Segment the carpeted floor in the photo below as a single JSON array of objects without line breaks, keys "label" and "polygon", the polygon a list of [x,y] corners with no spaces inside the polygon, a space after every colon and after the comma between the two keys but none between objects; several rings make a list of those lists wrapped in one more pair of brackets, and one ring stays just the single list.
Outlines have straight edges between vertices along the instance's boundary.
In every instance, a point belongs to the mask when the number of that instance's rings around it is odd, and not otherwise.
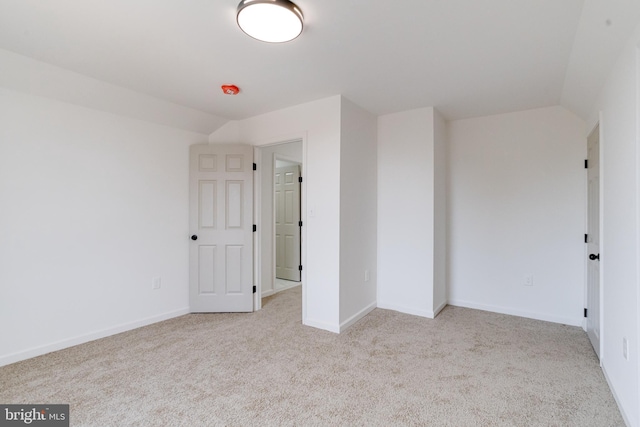
[{"label": "carpeted floor", "polygon": [[449,306],[434,320],[377,309],[340,336],[301,325],[301,290],[299,286],[264,300],[264,310],[250,314],[206,314],[188,315],[0,368],[0,403],[70,403],[72,426],[257,426],[274,425],[355,426],[359,425],[392,426],[624,426],[623,421],[585,333],[579,328]]}]

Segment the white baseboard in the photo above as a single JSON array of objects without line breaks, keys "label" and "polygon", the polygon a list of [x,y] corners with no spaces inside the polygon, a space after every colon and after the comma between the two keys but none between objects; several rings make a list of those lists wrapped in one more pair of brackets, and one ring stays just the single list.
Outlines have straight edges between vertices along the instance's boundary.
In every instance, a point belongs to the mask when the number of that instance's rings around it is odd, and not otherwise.
[{"label": "white baseboard", "polygon": [[98,339],[135,329],[155,323],[190,313],[189,307],[181,309],[123,324],[67,339],[61,340],[56,342],[6,355],[0,356],[0,366],[4,366],[10,364],[49,353],[92,341]]},{"label": "white baseboard", "polygon": [[276,291],[274,290],[269,290],[267,291],[263,291],[261,294],[261,298],[264,298],[272,295],[276,293]]},{"label": "white baseboard", "polygon": [[443,301],[434,311],[434,319],[448,304],[448,302],[447,301]]},{"label": "white baseboard", "polygon": [[352,316],[344,322],[341,323],[339,328],[340,332],[343,332],[358,321],[374,310],[377,306],[375,301],[369,305],[359,312]]},{"label": "white baseboard", "polygon": [[298,286],[301,286],[301,282],[292,282],[286,286],[277,289],[273,289],[261,292],[261,298],[264,298],[275,294],[280,292],[294,288]]},{"label": "white baseboard", "polygon": [[[428,318],[433,319],[435,316],[433,311],[423,310],[396,304],[392,303],[388,303],[383,301],[378,301],[377,306],[378,308],[387,309],[404,313]],[[446,306],[446,302],[443,307]]]},{"label": "white baseboard", "polygon": [[610,390],[616,402],[625,423],[627,427],[632,427],[628,417],[623,408],[621,404],[615,389],[612,385],[608,374],[604,365],[605,364],[601,364],[602,369],[606,380]]},{"label": "white baseboard", "polygon": [[580,327],[583,325],[583,317],[578,317],[574,318],[551,315],[508,308],[465,301],[452,299],[448,301],[449,305],[460,307],[476,309],[485,311],[516,316],[562,324]]},{"label": "white baseboard", "polygon": [[340,332],[340,325],[335,324],[335,325],[307,318],[302,321],[304,325],[320,329],[339,334]]}]

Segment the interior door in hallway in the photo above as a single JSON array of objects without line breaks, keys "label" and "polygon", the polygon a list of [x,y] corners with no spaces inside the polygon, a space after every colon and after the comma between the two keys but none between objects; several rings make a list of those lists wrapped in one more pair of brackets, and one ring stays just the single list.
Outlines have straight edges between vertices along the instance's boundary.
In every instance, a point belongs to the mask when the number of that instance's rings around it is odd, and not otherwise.
[{"label": "interior door in hallway", "polygon": [[190,147],[190,280],[190,312],[253,312],[253,146],[235,145],[194,145]]},{"label": "interior door in hallway", "polygon": [[587,243],[587,265],[587,333],[597,355],[600,356],[600,273],[599,218],[600,201],[599,190],[600,185],[599,174],[599,126],[596,127],[588,138],[588,168],[587,172],[588,180]]},{"label": "interior door in hallway", "polygon": [[276,278],[294,281],[300,281],[300,272],[299,268],[301,264],[300,251],[300,181],[300,165],[275,168],[274,186],[275,196],[275,234],[276,256]]}]

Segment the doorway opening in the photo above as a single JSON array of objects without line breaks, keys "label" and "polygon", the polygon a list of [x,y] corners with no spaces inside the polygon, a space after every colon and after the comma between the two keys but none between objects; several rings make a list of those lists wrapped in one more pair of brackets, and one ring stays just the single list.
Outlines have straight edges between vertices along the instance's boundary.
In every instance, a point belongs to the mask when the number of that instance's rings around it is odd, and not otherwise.
[{"label": "doorway opening", "polygon": [[305,291],[303,262],[305,254],[304,229],[304,203],[305,199],[304,166],[304,142],[301,138],[267,145],[255,146],[254,158],[257,166],[255,186],[255,221],[257,228],[255,239],[256,254],[255,259],[255,274],[256,292],[254,302],[255,311],[262,308],[262,299],[284,290],[302,285],[303,305],[303,318],[305,309],[304,304]]}]

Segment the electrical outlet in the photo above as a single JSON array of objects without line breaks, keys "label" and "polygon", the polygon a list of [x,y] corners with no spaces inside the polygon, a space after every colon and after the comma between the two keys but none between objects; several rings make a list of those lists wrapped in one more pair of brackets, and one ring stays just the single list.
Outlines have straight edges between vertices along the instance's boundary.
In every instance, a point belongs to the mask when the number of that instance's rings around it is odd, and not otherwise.
[{"label": "electrical outlet", "polygon": [[161,288],[161,279],[160,277],[156,277],[152,279],[152,288],[153,290],[157,290]]},{"label": "electrical outlet", "polygon": [[527,276],[526,275],[524,282],[524,286],[533,286],[533,276],[531,275]]},{"label": "electrical outlet", "polygon": [[623,337],[622,344],[623,342],[622,355],[623,353],[623,358],[628,361],[629,359],[628,341],[626,337]]},{"label": "electrical outlet", "polygon": [[367,282],[370,280],[370,276],[369,271],[367,268],[364,272],[364,281]]}]

